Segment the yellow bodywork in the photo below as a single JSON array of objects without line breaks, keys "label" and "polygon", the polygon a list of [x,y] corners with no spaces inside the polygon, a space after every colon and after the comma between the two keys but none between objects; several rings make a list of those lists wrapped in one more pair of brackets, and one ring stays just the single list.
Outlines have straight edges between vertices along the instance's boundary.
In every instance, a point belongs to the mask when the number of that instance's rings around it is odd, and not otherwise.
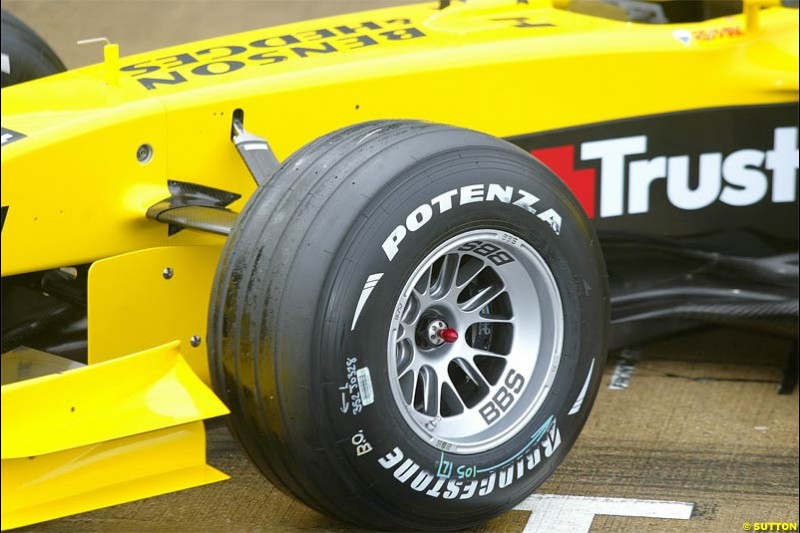
[{"label": "yellow bodywork", "polygon": [[[648,25],[627,23],[564,11],[542,0],[520,5],[506,0],[471,1],[439,11],[436,4],[423,4],[318,20],[243,33],[120,59],[119,79],[109,84],[103,64],[2,91],[2,126],[28,136],[2,148],[3,180],[2,203],[10,207],[2,237],[3,246],[16,252],[2,255],[3,276],[87,262],[133,250],[169,245],[220,244],[223,238],[187,231],[169,238],[161,225],[143,218],[147,208],[168,195],[166,179],[189,181],[243,194],[230,208],[239,211],[256,186],[230,141],[231,112],[244,109],[246,129],[267,138],[280,160],[318,136],[349,124],[380,118],[422,119],[472,128],[502,137],[617,119],[706,107],[796,102],[798,89],[798,12],[778,7],[762,11],[758,31],[744,32],[744,15],[689,24]],[[153,157],[146,165],[136,161],[137,148],[145,142],[153,147]]]},{"label": "yellow bodywork", "polygon": [[[141,250],[96,261],[90,269],[89,277],[87,314],[91,327],[88,332],[88,360],[90,364],[133,353],[177,339],[181,341],[182,355],[202,380],[209,384],[205,335],[210,289],[221,247],[213,246],[186,246],[182,247],[165,247]],[[199,342],[196,346],[190,341],[195,336]]]},{"label": "yellow bodywork", "polygon": [[[439,11],[437,3],[398,7],[247,32],[129,57],[107,48],[106,62],[2,90],[2,126],[26,136],[2,147],[2,206],[9,206],[2,230],[2,276],[89,263],[89,367],[2,386],[2,447],[3,529],[220,479],[224,476],[205,465],[201,420],[226,412],[202,381],[208,381],[205,331],[211,284],[223,237],[187,230],[169,236],[165,225],[145,218],[146,209],[168,196],[167,180],[187,181],[243,195],[228,207],[239,212],[257,186],[230,141],[232,112],[242,109],[247,130],[267,138],[280,160],[311,140],[343,126],[378,118],[421,119],[466,127],[507,137],[611,120],[710,107],[796,102],[798,97],[798,11],[776,7],[698,23],[651,25],[628,23],[563,10],[566,1],[469,0]],[[140,163],[136,152],[143,143],[153,147],[152,158]],[[172,279],[163,278],[164,268],[174,269]],[[202,342],[195,348],[189,342],[194,335]]]},{"label": "yellow bodywork", "polygon": [[[193,308],[185,305],[200,286],[207,294],[221,248],[213,246],[149,248],[96,261],[91,267],[87,310],[92,326],[89,335],[89,366],[79,369],[55,356],[30,351],[19,358],[4,356],[2,398],[2,529],[6,529],[226,479],[226,475],[205,464],[205,431],[202,421],[229,412],[208,387],[207,353],[203,337],[208,313],[208,298],[200,299]],[[31,368],[62,372],[27,380]]]},{"label": "yellow bodywork", "polygon": [[226,475],[205,464],[205,435],[202,420],[228,413],[227,409],[192,370],[181,355],[179,342],[171,343],[89,366],[9,384],[2,386],[2,528],[7,529],[53,518],[225,479]]}]

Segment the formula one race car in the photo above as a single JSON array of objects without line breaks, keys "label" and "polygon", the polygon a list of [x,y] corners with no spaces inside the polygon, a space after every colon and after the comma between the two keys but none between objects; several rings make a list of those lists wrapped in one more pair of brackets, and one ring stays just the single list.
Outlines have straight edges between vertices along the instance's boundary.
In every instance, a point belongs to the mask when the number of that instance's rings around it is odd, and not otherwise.
[{"label": "formula one race car", "polygon": [[469,0],[391,8],[253,31],[124,58],[107,43],[102,64],[28,81],[64,69],[56,55],[22,22],[2,12],[2,528],[11,528],[226,478],[205,462],[204,419],[226,414],[234,436],[271,482],[324,514],[378,529],[456,530],[481,523],[513,507],[541,484],[564,458],[584,425],[599,386],[607,349],[713,322],[796,338],[798,311],[798,12],[776,0],[712,1]]}]

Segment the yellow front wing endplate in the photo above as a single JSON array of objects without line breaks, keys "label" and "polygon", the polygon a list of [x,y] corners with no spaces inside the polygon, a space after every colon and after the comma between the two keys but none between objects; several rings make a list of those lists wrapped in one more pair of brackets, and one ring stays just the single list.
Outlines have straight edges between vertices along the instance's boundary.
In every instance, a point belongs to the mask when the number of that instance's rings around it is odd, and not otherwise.
[{"label": "yellow front wing endplate", "polygon": [[[104,362],[62,372],[2,385],[2,450],[2,530],[227,479],[226,475],[206,464],[204,420],[225,414],[229,411],[207,386],[196,376],[182,356],[178,341]],[[9,374],[24,374],[26,362],[21,359],[16,370],[3,365],[4,383]]]}]

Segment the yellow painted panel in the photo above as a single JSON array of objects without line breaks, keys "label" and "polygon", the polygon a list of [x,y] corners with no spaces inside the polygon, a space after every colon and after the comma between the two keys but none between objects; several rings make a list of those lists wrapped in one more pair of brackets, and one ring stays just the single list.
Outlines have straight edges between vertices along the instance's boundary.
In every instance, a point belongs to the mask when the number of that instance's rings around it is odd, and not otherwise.
[{"label": "yellow painted panel", "polygon": [[[182,173],[167,175],[167,164],[169,151],[163,107],[156,99],[79,111],[57,111],[25,115],[33,121],[18,130],[28,135],[11,154],[14,143],[2,147],[2,206],[9,206],[1,237],[4,251],[0,259],[3,276],[61,266],[83,264],[102,258],[150,247],[191,244],[222,245],[224,237],[192,231],[184,231],[170,237],[164,224],[146,219],[145,214],[149,207],[169,196],[167,179],[200,182],[198,177]],[[241,193],[254,190],[254,182],[243,167],[240,180],[235,180],[232,173],[226,173],[223,188]],[[152,146],[152,159],[141,164],[135,155],[143,143]],[[3,89],[3,126],[8,122],[7,89]],[[53,125],[39,132],[35,130],[41,120]],[[244,202],[238,201],[230,207],[239,210]],[[228,141],[225,146],[235,153],[235,147]],[[51,88],[57,93],[64,88]],[[199,154],[205,148],[197,146]]]},{"label": "yellow painted panel", "polygon": [[[177,339],[181,340],[181,352],[194,371],[205,383],[209,383],[206,341],[206,330],[211,287],[221,247],[211,246],[175,246],[147,249],[112,257],[95,262],[90,269],[88,287],[88,317],[89,321],[88,342],[90,364],[118,357]],[[200,338],[199,346],[193,346],[190,341],[192,335]],[[171,275],[165,276],[165,269],[170,269]],[[163,232],[167,231],[166,226],[161,224]]]},{"label": "yellow painted panel", "polygon": [[201,382],[181,356],[178,341],[172,343],[94,365],[2,386],[1,459],[26,458],[80,447],[226,414],[228,410],[206,385]]},{"label": "yellow painted panel", "polygon": [[4,530],[152,496],[227,479],[227,475],[205,464],[205,431],[202,421],[38,456],[2,460],[2,529]]}]

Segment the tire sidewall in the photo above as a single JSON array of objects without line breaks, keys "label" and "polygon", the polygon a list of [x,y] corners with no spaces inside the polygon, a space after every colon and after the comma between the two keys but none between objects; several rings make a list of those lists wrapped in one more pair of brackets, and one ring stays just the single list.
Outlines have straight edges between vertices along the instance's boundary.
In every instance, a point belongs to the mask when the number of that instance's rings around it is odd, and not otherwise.
[{"label": "tire sidewall", "polygon": [[[443,151],[385,179],[387,184],[372,200],[366,222],[351,230],[335,261],[320,301],[330,303],[320,312],[318,355],[314,363],[320,391],[316,422],[326,441],[337,448],[346,465],[339,468],[341,475],[356,476],[362,486],[391,507],[390,499],[403,498],[427,517],[445,517],[457,511],[465,521],[482,521],[499,506],[506,508],[525,497],[551,474],[575,441],[587,417],[603,364],[607,310],[604,270],[591,231],[580,209],[558,179],[538,162],[512,148],[478,147]],[[389,327],[400,293],[416,266],[437,246],[455,236],[474,229],[501,230],[524,240],[542,256],[555,278],[562,304],[564,335],[559,367],[550,392],[529,423],[498,448],[470,455],[453,454],[423,441],[409,428],[392,395],[388,368],[387,345]],[[442,212],[434,206],[432,218],[415,231],[408,231],[391,261],[381,246],[386,239],[418,207],[451,190],[458,190],[451,209]],[[351,382],[353,369],[369,368],[374,401],[355,414]],[[489,184],[513,188],[515,201],[523,190],[537,197],[533,213],[512,203],[485,199]],[[382,274],[367,300],[352,331],[351,321],[368,277]],[[483,184],[483,201],[460,203],[462,189]],[[552,208],[562,217],[558,231],[538,216]],[[588,379],[592,383],[578,413],[569,414]],[[448,477],[439,476],[441,462],[453,463]],[[530,438],[540,427],[547,430],[535,444]],[[347,411],[341,408],[347,399],[351,405]],[[458,472],[481,472],[461,477]]]}]

